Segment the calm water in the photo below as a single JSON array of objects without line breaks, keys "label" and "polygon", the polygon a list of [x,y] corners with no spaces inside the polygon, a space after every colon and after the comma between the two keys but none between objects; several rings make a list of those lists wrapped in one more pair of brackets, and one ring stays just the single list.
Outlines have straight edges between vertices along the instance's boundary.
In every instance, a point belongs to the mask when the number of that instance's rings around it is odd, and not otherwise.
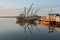
[{"label": "calm water", "polygon": [[[41,25],[40,25],[33,27],[33,30],[29,30],[29,28],[26,28],[26,33],[24,27],[25,26],[21,26],[18,24],[16,24],[16,19],[8,18],[9,19],[5,18],[3,19],[2,17],[0,20],[0,39],[3,40],[60,40],[60,31],[55,31],[51,33],[49,33],[49,29],[45,28]],[[37,27],[37,28],[36,29],[36,27]]]}]

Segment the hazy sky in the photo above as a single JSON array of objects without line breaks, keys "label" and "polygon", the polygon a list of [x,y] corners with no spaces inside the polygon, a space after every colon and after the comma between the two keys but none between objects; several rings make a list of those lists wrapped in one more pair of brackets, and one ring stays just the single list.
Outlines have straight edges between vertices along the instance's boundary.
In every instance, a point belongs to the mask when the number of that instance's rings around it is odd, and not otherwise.
[{"label": "hazy sky", "polygon": [[[41,7],[49,7],[50,8],[50,7],[57,7],[57,8],[54,8],[55,12],[60,10],[60,0],[0,0],[0,15],[6,15],[6,14],[12,15],[13,12],[13,16],[15,14],[16,15],[17,13],[20,13],[20,10],[18,9],[16,10],[16,9],[10,9],[9,11],[8,9],[4,10],[3,9],[5,9],[5,8],[23,8],[24,6],[29,7],[33,3],[35,7],[37,6],[41,8]],[[39,13],[41,13],[41,14],[44,13],[45,10],[47,10],[47,9],[44,9],[44,10],[43,9],[42,10],[41,9]],[[2,10],[1,10],[2,9]]]},{"label": "hazy sky", "polygon": [[28,6],[33,3],[36,5],[41,5],[39,6],[43,5],[47,6],[48,5],[60,5],[60,0],[0,0],[0,6],[4,6],[7,7],[5,6],[15,7],[13,6],[17,7]]}]

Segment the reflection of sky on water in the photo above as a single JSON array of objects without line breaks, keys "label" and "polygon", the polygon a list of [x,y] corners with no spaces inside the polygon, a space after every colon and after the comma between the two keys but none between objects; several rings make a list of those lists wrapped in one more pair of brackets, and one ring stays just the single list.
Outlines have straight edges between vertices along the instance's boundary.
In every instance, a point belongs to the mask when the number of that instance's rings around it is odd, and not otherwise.
[{"label": "reflection of sky on water", "polygon": [[3,40],[7,39],[11,39],[18,40],[16,39],[25,40],[59,40],[60,38],[60,32],[59,31],[55,31],[51,33],[48,32],[49,29],[45,28],[41,25],[36,26],[41,30],[37,30],[34,26],[33,32],[32,30],[33,35],[32,35],[27,28],[26,32],[24,32],[24,26],[20,26],[14,22],[16,22],[16,20],[14,19],[0,19],[0,39],[5,39]]}]

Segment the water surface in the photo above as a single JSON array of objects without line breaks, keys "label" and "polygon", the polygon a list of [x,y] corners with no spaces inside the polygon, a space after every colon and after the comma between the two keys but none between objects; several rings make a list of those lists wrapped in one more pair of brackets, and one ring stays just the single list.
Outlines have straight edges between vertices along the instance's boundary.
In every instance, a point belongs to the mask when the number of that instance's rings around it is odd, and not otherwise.
[{"label": "water surface", "polygon": [[[3,40],[60,40],[60,31],[56,31],[54,30],[53,32],[49,33],[49,29],[46,28],[42,25],[33,26],[33,30],[29,30],[27,26],[26,30],[25,32],[24,26],[20,26],[19,24],[16,24],[16,19],[14,18],[3,18],[5,19],[1,18],[0,21],[0,39]],[[30,26],[29,25],[29,27],[30,27]],[[36,27],[37,27],[37,28],[36,29]]]}]

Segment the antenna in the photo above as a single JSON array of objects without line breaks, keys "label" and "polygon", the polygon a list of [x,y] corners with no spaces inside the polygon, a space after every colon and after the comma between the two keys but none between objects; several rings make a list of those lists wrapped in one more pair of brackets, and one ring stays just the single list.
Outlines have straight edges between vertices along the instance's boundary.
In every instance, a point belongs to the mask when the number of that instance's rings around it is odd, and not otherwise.
[{"label": "antenna", "polygon": [[40,9],[40,8],[37,10],[36,11],[34,14],[35,15]]},{"label": "antenna", "polygon": [[33,5],[32,3],[28,11],[27,12],[28,15]]},{"label": "antenna", "polygon": [[33,16],[33,8],[31,11],[31,16]]},{"label": "antenna", "polygon": [[24,16],[26,16],[26,7],[24,7]]}]

